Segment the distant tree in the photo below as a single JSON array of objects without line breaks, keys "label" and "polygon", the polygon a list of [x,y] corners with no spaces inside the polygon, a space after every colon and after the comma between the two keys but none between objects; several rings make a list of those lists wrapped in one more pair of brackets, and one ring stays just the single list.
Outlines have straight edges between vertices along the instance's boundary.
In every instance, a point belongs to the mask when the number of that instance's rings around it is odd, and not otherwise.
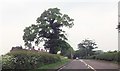
[{"label": "distant tree", "polygon": [[80,49],[75,51],[74,56],[74,58],[79,57],[80,58],[84,58],[86,55],[86,49],[82,48]]},{"label": "distant tree", "polygon": [[93,41],[93,40],[86,39],[84,40],[80,43],[78,45],[78,49],[81,50],[82,49],[83,50],[84,48],[85,53],[83,53],[87,55],[85,56],[89,56],[93,55],[93,51],[92,50],[98,47],[95,46],[98,45],[94,42]]},{"label": "distant tree", "polygon": [[119,51],[115,50],[113,51],[107,51],[107,53],[115,53]]},{"label": "distant tree", "polygon": [[97,50],[93,53],[96,55],[103,54],[105,52],[101,50]]},{"label": "distant tree", "polygon": [[70,45],[70,44],[64,41],[61,43],[59,43],[61,48],[61,55],[63,56],[67,56],[68,58],[72,58],[74,54],[74,50],[73,49]]},{"label": "distant tree", "polygon": [[44,48],[49,48],[49,50],[50,48],[49,53],[55,54],[61,49],[58,45],[60,44],[58,43],[64,40],[68,40],[67,39],[65,35],[65,31],[61,28],[63,27],[67,27],[72,28],[73,24],[74,26],[73,22],[74,20],[67,15],[65,14],[60,13],[60,9],[56,8],[49,8],[49,9],[44,11],[41,15],[42,16],[38,17],[36,21],[37,21],[37,24],[34,24],[30,26],[25,28],[24,31],[23,39],[25,43],[26,46],[31,47],[33,42],[34,43],[37,45],[41,44],[39,43],[43,41],[45,42],[44,46],[46,47]]},{"label": "distant tree", "polygon": [[71,59],[73,58],[74,54],[74,50],[71,46],[68,50],[67,49],[64,55],[65,56],[66,56]]}]

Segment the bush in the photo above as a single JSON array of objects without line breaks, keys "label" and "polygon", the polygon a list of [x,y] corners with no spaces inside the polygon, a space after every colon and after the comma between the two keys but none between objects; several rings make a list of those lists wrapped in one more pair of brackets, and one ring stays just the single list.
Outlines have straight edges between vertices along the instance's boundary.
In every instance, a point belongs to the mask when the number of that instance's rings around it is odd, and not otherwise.
[{"label": "bush", "polygon": [[22,51],[15,51],[8,53],[2,57],[3,67],[1,68],[6,69],[35,69],[43,65],[48,64],[54,63],[60,61],[61,60],[59,55],[56,55],[43,52],[28,51],[20,50]]},{"label": "bush", "polygon": [[96,55],[92,55],[92,56],[85,57],[88,59],[95,59],[96,57]]},{"label": "bush", "polygon": [[88,57],[88,58],[92,59],[96,59],[109,61],[115,61],[120,62],[120,51],[118,52],[108,52],[101,54]]},{"label": "bush", "polygon": [[14,64],[14,60],[13,56],[5,55],[3,56],[2,57],[2,68],[5,69],[13,69],[14,67],[13,62]]}]

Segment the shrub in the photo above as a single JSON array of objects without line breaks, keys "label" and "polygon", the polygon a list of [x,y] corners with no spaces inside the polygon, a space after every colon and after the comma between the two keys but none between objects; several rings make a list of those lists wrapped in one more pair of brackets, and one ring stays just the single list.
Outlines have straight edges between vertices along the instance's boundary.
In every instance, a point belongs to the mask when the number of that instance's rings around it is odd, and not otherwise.
[{"label": "shrub", "polygon": [[47,64],[54,63],[61,60],[59,55],[51,54],[43,52],[28,51],[20,50],[22,51],[15,51],[8,53],[7,54],[3,56],[3,61],[2,59],[3,65],[3,69],[35,69],[43,65]]},{"label": "shrub", "polygon": [[104,60],[111,61],[115,61],[120,62],[120,51],[118,52],[108,52],[101,54],[93,56],[91,56],[92,60],[94,56],[95,59]]},{"label": "shrub", "polygon": [[13,56],[5,55],[3,56],[2,57],[2,68],[5,69],[14,69],[14,63],[13,65],[14,61],[12,60],[14,60]]},{"label": "shrub", "polygon": [[88,56],[87,59],[95,59],[96,55],[91,55],[93,56]]}]

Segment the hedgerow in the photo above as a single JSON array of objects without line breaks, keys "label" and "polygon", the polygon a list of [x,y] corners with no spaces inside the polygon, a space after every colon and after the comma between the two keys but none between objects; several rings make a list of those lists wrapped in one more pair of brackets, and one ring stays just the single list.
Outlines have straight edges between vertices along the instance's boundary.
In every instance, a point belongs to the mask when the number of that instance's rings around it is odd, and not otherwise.
[{"label": "hedgerow", "polygon": [[105,60],[108,61],[115,61],[120,62],[120,51],[118,52],[106,52],[102,54],[90,56],[87,58],[92,59]]},{"label": "hedgerow", "polygon": [[20,50],[22,51],[15,51],[8,53],[7,54],[2,56],[2,60],[3,66],[2,64],[2,69],[35,69],[41,66],[48,64],[54,63],[60,61],[61,61],[60,56],[59,55],[51,54],[43,52],[28,51]]}]

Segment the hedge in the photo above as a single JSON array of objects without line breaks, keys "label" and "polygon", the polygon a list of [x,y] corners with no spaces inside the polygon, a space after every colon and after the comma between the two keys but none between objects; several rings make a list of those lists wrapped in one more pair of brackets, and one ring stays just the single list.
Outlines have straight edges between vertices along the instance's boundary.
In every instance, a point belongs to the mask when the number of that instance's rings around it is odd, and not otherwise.
[{"label": "hedge", "polygon": [[8,53],[7,54],[2,56],[2,60],[3,66],[2,64],[2,69],[35,69],[41,66],[48,64],[54,63],[60,61],[61,61],[61,60],[59,55],[51,54],[43,52],[38,52],[40,53],[33,51],[27,51],[21,50],[23,51],[15,51]]},{"label": "hedge", "polygon": [[102,54],[96,55],[94,55],[87,58],[91,59],[95,59],[102,60],[111,61],[115,61],[120,62],[120,51],[118,52],[106,52]]}]

